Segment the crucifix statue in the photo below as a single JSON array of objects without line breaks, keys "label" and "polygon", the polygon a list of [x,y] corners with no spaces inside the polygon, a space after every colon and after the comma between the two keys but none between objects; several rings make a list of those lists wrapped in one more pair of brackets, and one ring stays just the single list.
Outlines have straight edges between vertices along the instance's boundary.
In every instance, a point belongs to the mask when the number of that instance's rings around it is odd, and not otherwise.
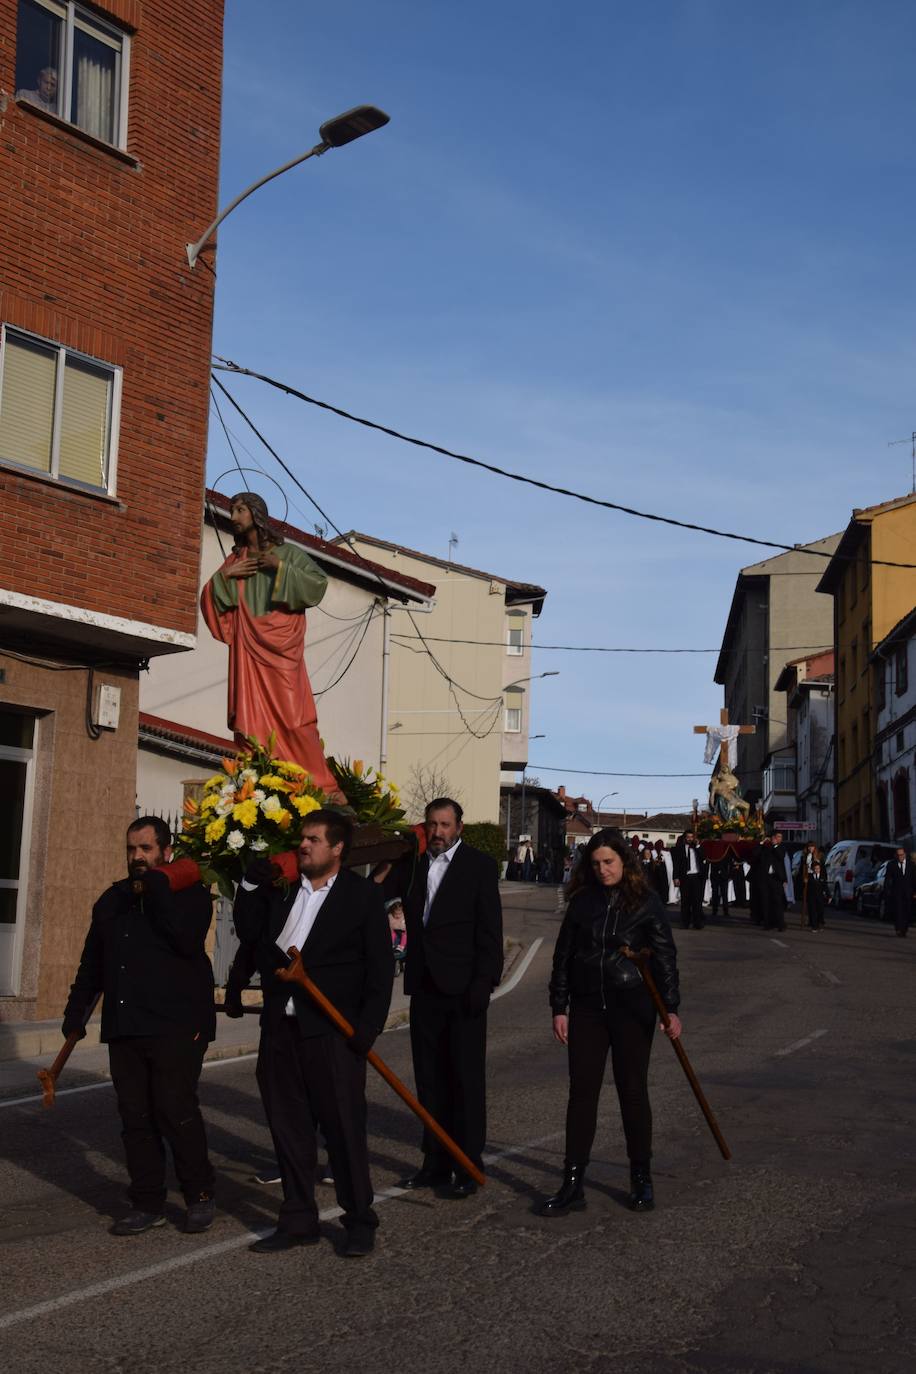
[{"label": "crucifix statue", "polygon": [[725,821],[731,819],[738,814],[747,814],[750,809],[749,804],[741,797],[738,779],[731,766],[729,755],[729,745],[734,741],[737,749],[737,741],[740,736],[754,734],[755,726],[729,724],[729,710],[721,709],[719,725],[694,725],[694,734],[705,734],[707,739],[703,762],[712,763],[718,749],[718,759],[710,780],[709,793],[709,810],[719,813]]}]

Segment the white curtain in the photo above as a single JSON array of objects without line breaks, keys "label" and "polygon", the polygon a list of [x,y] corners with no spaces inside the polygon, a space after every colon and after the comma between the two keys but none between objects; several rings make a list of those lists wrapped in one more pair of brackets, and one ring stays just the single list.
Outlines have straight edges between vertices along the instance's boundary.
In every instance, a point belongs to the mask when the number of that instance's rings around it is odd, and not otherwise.
[{"label": "white curtain", "polygon": [[114,112],[117,58],[116,50],[98,41],[79,29],[74,35],[75,99],[74,123],[91,135],[111,143],[115,142]]}]

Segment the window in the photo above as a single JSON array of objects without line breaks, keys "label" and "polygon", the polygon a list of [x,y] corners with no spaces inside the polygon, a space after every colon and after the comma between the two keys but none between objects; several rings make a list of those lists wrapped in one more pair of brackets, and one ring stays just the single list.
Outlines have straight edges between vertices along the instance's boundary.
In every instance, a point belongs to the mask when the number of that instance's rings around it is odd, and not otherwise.
[{"label": "window", "polygon": [[896,752],[899,754],[905,751],[905,732],[901,730],[896,732],[895,741]]},{"label": "window", "polygon": [[510,655],[519,656],[523,654],[524,648],[523,635],[524,637],[524,631],[522,627],[510,627],[507,631],[507,653]]},{"label": "window", "polygon": [[895,693],[899,696],[907,692],[908,684],[907,646],[905,644],[897,648],[895,655]]},{"label": "window", "polygon": [[879,712],[885,709],[886,703],[886,665],[884,660],[879,658],[875,665],[875,685],[876,707]]},{"label": "window", "polygon": [[522,710],[523,692],[516,688],[507,690],[505,694],[505,712],[504,729],[506,733],[520,733],[522,729]]},{"label": "window", "polygon": [[120,388],[120,371],[62,347],[3,326],[0,367],[0,460],[84,487],[114,493]]},{"label": "window", "polygon": [[17,50],[16,97],[74,124],[97,139],[122,148],[126,146],[128,36],[71,0],[19,0]]}]

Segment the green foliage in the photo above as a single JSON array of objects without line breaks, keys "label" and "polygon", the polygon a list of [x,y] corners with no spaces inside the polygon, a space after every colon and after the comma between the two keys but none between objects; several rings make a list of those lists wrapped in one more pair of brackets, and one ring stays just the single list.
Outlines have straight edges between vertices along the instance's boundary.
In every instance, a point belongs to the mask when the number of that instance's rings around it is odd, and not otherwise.
[{"label": "green foliage", "polygon": [[499,863],[505,861],[507,852],[505,830],[499,825],[492,822],[473,822],[464,824],[462,837],[469,845],[491,856]]}]

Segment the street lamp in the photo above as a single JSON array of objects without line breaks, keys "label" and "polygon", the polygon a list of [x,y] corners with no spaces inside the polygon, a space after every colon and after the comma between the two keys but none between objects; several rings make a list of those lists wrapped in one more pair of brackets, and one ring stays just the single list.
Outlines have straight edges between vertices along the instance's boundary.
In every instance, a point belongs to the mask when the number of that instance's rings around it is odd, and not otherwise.
[{"label": "street lamp", "polygon": [[619,795],[619,791],[613,791],[603,796],[595,809],[599,829],[600,827],[600,822],[601,806],[604,801],[609,799],[614,796]]},{"label": "street lamp", "polygon": [[189,266],[193,269],[200,253],[221,222],[245,199],[266,183],[313,156],[320,156],[330,149],[343,146],[387,124],[390,118],[386,113],[371,105],[361,105],[323,123],[319,130],[320,142],[309,150],[263,176],[236,197],[207,228],[196,243],[186,244]]}]

